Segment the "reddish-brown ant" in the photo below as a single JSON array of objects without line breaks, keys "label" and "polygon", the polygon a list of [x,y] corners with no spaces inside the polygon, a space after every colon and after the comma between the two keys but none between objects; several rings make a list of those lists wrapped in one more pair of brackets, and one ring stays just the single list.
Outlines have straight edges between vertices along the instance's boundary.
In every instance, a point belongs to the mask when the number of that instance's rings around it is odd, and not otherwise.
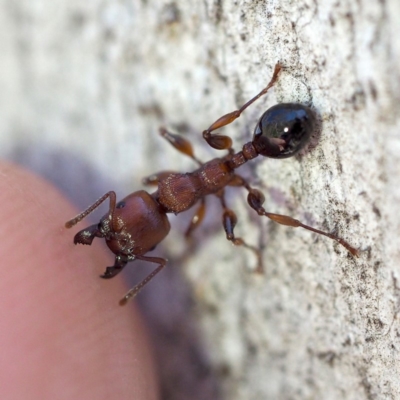
[{"label": "reddish-brown ant", "polygon": [[188,235],[199,225],[205,214],[205,196],[213,194],[219,198],[223,209],[222,223],[225,230],[227,239],[236,245],[242,245],[254,251],[258,259],[258,270],[262,271],[262,261],[260,251],[234,235],[234,230],[237,220],[235,213],[225,205],[224,188],[228,186],[243,186],[248,192],[247,202],[260,216],[264,216],[280,224],[293,227],[300,227],[335,240],[343,246],[354,256],[358,255],[358,250],[338,236],[312,228],[291,217],[267,212],[262,205],[265,197],[259,190],[251,188],[248,182],[234,172],[238,167],[260,155],[273,158],[284,158],[293,156],[305,147],[316,127],[316,113],[310,108],[301,104],[289,103],[276,105],[267,110],[257,123],[252,141],[245,144],[240,152],[235,153],[232,148],[232,142],[229,137],[210,133],[217,129],[229,124],[239,117],[245,109],[270,89],[274,84],[282,67],[277,64],[270,82],[262,91],[237,110],[221,117],[203,132],[203,137],[212,148],[229,150],[226,156],[203,163],[195,157],[191,144],[180,136],[172,134],[164,129],[160,130],[161,135],[179,151],[193,159],[200,167],[191,173],[160,172],[144,179],[144,183],[159,186],[152,195],[143,190],[132,193],[117,203],[115,191],[108,192],[87,209],[64,225],[70,229],[95,209],[108,198],[110,199],[109,211],[101,219],[99,223],[82,230],[75,235],[74,243],[90,245],[95,237],[104,238],[108,247],[116,255],[114,265],[106,268],[105,272],[101,277],[107,279],[114,277],[131,261],[142,260],[158,264],[157,268],[125,295],[119,304],[124,305],[131,298],[135,297],[139,292],[166,264],[167,260],[157,257],[150,257],[145,255],[166,237],[170,229],[167,213],[177,214],[187,210],[200,200],[200,205],[186,233]]}]

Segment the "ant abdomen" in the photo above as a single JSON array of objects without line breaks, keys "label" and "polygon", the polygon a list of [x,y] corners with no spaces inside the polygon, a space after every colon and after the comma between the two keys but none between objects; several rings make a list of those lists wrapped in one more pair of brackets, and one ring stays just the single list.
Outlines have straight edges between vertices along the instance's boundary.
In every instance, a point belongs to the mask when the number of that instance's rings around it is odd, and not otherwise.
[{"label": "ant abdomen", "polygon": [[259,154],[271,158],[285,158],[293,156],[301,150],[308,142],[317,125],[317,118],[315,113],[311,108],[301,104],[293,103],[281,103],[270,108],[261,116],[255,128],[253,139],[253,144]]}]

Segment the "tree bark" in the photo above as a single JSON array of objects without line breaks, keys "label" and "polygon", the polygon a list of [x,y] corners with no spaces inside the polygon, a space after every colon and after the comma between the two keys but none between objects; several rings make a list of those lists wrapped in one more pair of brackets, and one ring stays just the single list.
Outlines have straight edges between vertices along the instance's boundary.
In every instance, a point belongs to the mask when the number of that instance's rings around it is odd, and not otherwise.
[{"label": "tree bark", "polygon": [[245,195],[238,189],[229,190],[227,200],[238,216],[237,235],[262,248],[266,270],[264,275],[254,274],[255,258],[247,249],[233,247],[225,240],[218,201],[208,201],[208,216],[185,251],[183,233],[192,213],[173,219],[174,231],[154,253],[169,258],[168,269],[147,287],[139,298],[155,339],[165,399],[391,399],[400,397],[400,325],[398,315],[400,300],[399,264],[400,196],[398,181],[400,174],[400,2],[393,0],[383,2],[283,1],[90,1],[0,1],[1,61],[0,121],[2,154],[52,179],[83,208],[109,190],[117,190],[119,198],[142,187],[140,178],[160,170],[191,171],[195,165],[157,135],[159,125],[182,134],[194,144],[197,156],[205,161],[223,154],[208,148],[200,133],[220,116],[241,106],[267,84],[278,61],[285,66],[273,91],[250,107],[236,122],[220,131],[232,137],[237,151],[251,138],[253,128],[263,111],[277,102],[310,102],[322,119],[321,135],[314,148],[295,160],[256,160],[243,168],[243,175],[266,195],[265,208],[271,212],[286,214],[325,231],[333,231],[360,249],[360,258],[354,258],[332,240],[302,230],[283,227],[258,217],[246,204]]}]

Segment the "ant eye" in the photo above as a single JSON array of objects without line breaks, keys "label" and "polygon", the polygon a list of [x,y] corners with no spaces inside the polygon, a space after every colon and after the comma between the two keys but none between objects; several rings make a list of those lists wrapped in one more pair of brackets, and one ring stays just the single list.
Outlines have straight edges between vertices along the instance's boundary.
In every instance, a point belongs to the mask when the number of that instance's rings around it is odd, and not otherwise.
[{"label": "ant eye", "polygon": [[264,156],[274,158],[285,158],[293,156],[303,148],[307,143],[316,126],[316,116],[314,111],[310,108],[301,104],[289,103],[282,103],[269,108],[261,117],[256,126],[253,138],[253,143],[258,153]]},{"label": "ant eye", "polygon": [[121,209],[119,208],[124,208],[126,204],[125,201],[121,201],[117,203],[116,208]]}]

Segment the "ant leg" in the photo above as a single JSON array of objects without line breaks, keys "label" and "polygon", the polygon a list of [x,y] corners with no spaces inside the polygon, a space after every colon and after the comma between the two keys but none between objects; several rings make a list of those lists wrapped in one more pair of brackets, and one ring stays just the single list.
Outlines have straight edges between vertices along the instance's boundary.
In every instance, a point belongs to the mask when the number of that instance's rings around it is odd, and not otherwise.
[{"label": "ant leg", "polygon": [[264,216],[280,224],[292,227],[299,227],[327,237],[336,241],[344,247],[354,256],[358,257],[359,253],[357,249],[349,244],[348,242],[341,238],[331,233],[325,232],[304,224],[298,220],[286,215],[276,214],[267,212],[262,206],[265,200],[264,196],[259,190],[251,188],[243,179],[244,186],[249,192],[247,200],[250,207],[254,209],[260,216]]},{"label": "ant leg", "polygon": [[177,173],[176,171],[161,171],[157,173],[155,173],[142,179],[142,184],[149,186],[157,186],[160,181],[168,177],[169,175]]},{"label": "ant leg", "polygon": [[162,258],[157,257],[135,256],[135,259],[146,261],[153,263],[159,263],[158,267],[153,271],[145,278],[142,281],[127,292],[124,297],[120,300],[119,304],[122,306],[126,304],[130,299],[135,297],[152,278],[159,272],[163,269],[167,262],[167,260]]},{"label": "ant leg", "polygon": [[[168,131],[164,128],[160,128],[160,135],[164,138],[175,148],[180,152],[188,156],[193,160],[200,166],[204,164],[194,155],[193,147],[190,142],[179,135],[173,134]],[[161,180],[165,179],[170,175],[178,172],[174,171],[160,171],[142,179],[142,184],[150,186],[157,186]]]},{"label": "ant leg", "polygon": [[237,217],[233,210],[229,209],[226,205],[223,191],[221,195],[217,195],[220,199],[223,210],[223,214],[222,221],[223,225],[226,235],[227,240],[231,241],[234,245],[238,246],[242,246],[252,251],[256,255],[257,259],[257,263],[256,272],[263,273],[264,269],[262,259],[261,251],[257,248],[248,244],[241,238],[235,237],[234,232],[234,228],[237,223]]},{"label": "ant leg", "polygon": [[114,191],[110,191],[98,199],[95,203],[90,206],[85,210],[72,219],[66,222],[65,225],[66,228],[71,228],[83,219],[98,207],[108,198],[110,198],[109,211],[108,213],[110,221],[113,221],[113,216],[116,205],[116,195]]},{"label": "ant leg", "polygon": [[275,66],[272,78],[268,84],[264,89],[238,109],[223,116],[216,120],[207,130],[203,131],[203,137],[211,147],[219,150],[228,149],[232,146],[232,142],[231,138],[223,135],[219,135],[215,134],[211,135],[211,132],[218,129],[231,123],[235,120],[240,117],[241,113],[253,103],[267,92],[275,83],[282,68],[281,64],[277,63]]},{"label": "ant leg", "polygon": [[185,233],[185,238],[189,238],[192,233],[200,224],[204,218],[206,210],[205,198],[204,197],[201,199],[201,203],[191,221]]},{"label": "ant leg", "polygon": [[164,128],[160,128],[159,132],[161,136],[167,140],[170,144],[180,152],[186,155],[196,162],[200,167],[203,163],[200,160],[196,158],[193,148],[190,142],[186,139],[179,135],[173,134],[168,131]]},{"label": "ant leg", "polygon": [[[193,160],[200,166],[203,164],[200,160],[195,157],[192,145],[189,141],[178,135],[171,133],[164,128],[160,128],[160,135],[165,138],[168,142],[180,152],[188,156]],[[166,178],[171,174],[178,173],[175,171],[160,171],[142,179],[142,184],[150,186],[157,186],[160,181]]]}]

